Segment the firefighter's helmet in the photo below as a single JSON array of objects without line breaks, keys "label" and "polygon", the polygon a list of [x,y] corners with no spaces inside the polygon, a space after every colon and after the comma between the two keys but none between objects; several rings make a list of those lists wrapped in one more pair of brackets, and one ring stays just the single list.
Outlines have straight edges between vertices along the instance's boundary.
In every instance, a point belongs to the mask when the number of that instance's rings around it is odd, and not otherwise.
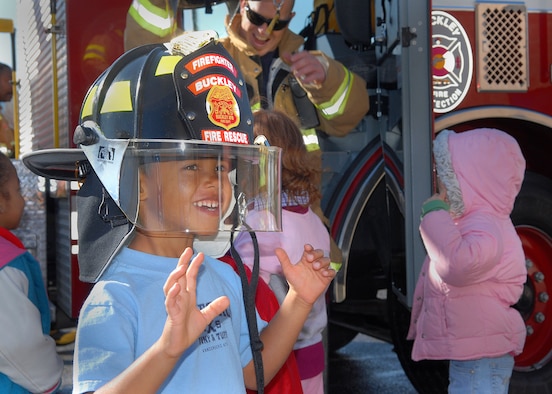
[{"label": "firefighter's helmet", "polygon": [[[210,32],[191,32],[166,44],[145,45],[126,52],[98,77],[89,90],[82,104],[79,124],[74,132],[74,141],[82,150],[59,150],[53,159],[45,152],[28,155],[22,159],[27,166],[40,175],[61,179],[84,178],[84,183],[79,193],[86,200],[79,208],[79,260],[82,280],[95,281],[116,252],[135,227],[155,232],[202,232],[187,220],[188,209],[180,204],[163,206],[163,193],[171,193],[165,184],[159,187],[155,220],[143,220],[140,214],[140,183],[145,178],[150,182],[167,178],[166,173],[155,172],[162,164],[204,159],[219,160],[229,171],[219,171],[219,190],[226,190],[235,200],[219,192],[220,202],[208,207],[218,211],[220,223],[228,216],[224,229],[255,231],[279,231],[281,226],[280,209],[279,148],[253,145],[253,119],[243,77],[235,62]],[[110,255],[92,267],[80,257],[88,250],[107,250]],[[184,178],[179,170],[173,170],[172,191],[183,184]],[[255,220],[256,226],[250,226],[247,218],[258,213],[265,220]],[[75,157],[75,152],[85,152],[80,159]],[[132,223],[121,227],[126,218]],[[65,154],[66,162],[60,158],[60,152]],[[87,242],[97,245],[93,249]],[[229,215],[228,208],[235,210]]]}]

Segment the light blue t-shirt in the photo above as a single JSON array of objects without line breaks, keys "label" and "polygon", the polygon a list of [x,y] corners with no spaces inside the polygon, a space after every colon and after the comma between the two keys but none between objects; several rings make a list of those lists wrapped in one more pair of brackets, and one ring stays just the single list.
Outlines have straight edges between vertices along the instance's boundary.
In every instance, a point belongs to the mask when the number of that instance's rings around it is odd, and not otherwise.
[{"label": "light blue t-shirt", "polygon": [[[89,295],[80,313],[75,351],[74,372],[74,394],[97,390],[122,372],[160,337],[167,317],[164,301],[163,285],[171,271],[176,267],[178,259],[156,256],[125,248],[115,258]],[[229,265],[207,256],[200,268],[197,283],[197,307],[202,308],[220,296],[225,295],[230,298],[230,307],[214,319],[195,343],[186,352],[173,372],[167,379],[161,391],[165,393],[195,392],[200,393],[243,393],[245,389],[242,368],[250,362],[252,357],[240,279]],[[260,331],[267,325],[257,316],[257,323]]]}]

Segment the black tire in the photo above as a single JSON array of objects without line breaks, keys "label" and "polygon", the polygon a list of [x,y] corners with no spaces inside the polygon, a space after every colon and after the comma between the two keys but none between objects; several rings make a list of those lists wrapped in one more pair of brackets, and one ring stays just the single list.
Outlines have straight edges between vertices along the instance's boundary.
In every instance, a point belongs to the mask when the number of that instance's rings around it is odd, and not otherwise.
[{"label": "black tire", "polygon": [[411,354],[413,341],[406,339],[410,322],[410,310],[403,305],[393,291],[391,285],[392,279],[390,276],[390,285],[388,289],[387,295],[390,329],[392,341],[394,345],[394,350],[406,375],[414,387],[419,393],[436,394],[442,394],[447,393],[448,381],[448,361],[441,361],[425,360],[416,362],[411,359]]},{"label": "black tire", "polygon": [[350,343],[357,335],[358,331],[336,324],[330,322],[328,325],[328,350],[330,354],[335,352]]},{"label": "black tire", "polygon": [[[412,341],[406,340],[410,319],[410,310],[402,304],[392,290],[391,284],[393,279],[390,274],[389,281],[390,285],[388,291],[388,307],[391,335],[394,345],[394,349],[407,376],[418,392],[423,393],[446,393],[448,384],[448,361],[427,361],[415,362],[411,360]],[[552,237],[552,181],[539,175],[528,173],[525,178],[521,191],[518,197],[511,217],[516,226],[527,226],[532,229],[536,229],[545,237]],[[520,368],[517,363],[510,384],[510,393],[552,393],[552,361],[547,362],[535,369],[527,368]],[[544,353],[552,354],[552,341],[549,334],[546,340],[532,346],[544,347]],[[547,271],[552,269],[552,261],[548,260],[540,263]],[[550,283],[547,287],[552,294],[552,275],[547,275],[544,282]],[[524,316],[530,319],[531,311],[526,311]],[[549,323],[552,318],[552,311],[547,317]],[[548,310],[552,310],[552,299],[549,303]],[[551,252],[547,257],[552,258]]]},{"label": "black tire", "polygon": [[[533,262],[533,266],[528,269],[529,275],[525,290],[530,290],[538,286],[546,288],[548,294],[552,294],[552,249],[551,245],[552,235],[552,180],[533,173],[527,173],[520,193],[518,197],[511,218],[523,240],[523,232],[528,229],[545,238],[545,249],[540,251],[543,258]],[[540,357],[536,357],[537,352],[542,355],[552,355],[552,300],[540,305],[540,309],[544,311],[546,318],[543,323],[537,324],[534,320],[538,296],[534,294],[529,297],[534,299],[535,304],[525,309],[521,306],[519,308],[528,326],[538,327],[532,335],[528,335],[523,353],[516,360],[516,364],[510,385],[509,393],[552,393],[552,359],[545,362]],[[530,358],[534,353],[533,362],[539,366],[533,369],[522,366],[520,360]],[[545,272],[544,281],[535,283],[534,272],[536,266],[538,271]],[[538,330],[542,331],[538,341],[534,340]],[[526,257],[531,259],[530,251],[526,250]],[[519,304],[523,302],[523,298]]]}]

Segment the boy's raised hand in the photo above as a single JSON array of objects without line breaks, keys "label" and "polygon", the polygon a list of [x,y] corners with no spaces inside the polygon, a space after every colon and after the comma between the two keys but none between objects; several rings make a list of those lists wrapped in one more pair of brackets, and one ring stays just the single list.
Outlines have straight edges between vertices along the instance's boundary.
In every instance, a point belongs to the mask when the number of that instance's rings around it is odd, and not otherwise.
[{"label": "boy's raised hand", "polygon": [[219,297],[202,310],[198,309],[196,299],[196,286],[199,267],[203,262],[204,256],[201,252],[190,262],[193,252],[191,248],[187,248],[180,257],[177,267],[170,274],[163,288],[166,297],[165,304],[168,315],[161,339],[165,350],[170,356],[179,357],[199,336],[211,321],[229,306],[229,299],[225,297]]},{"label": "boy's raised hand", "polygon": [[301,260],[295,265],[291,263],[287,254],[283,249],[277,248],[275,252],[279,260],[286,278],[290,286],[290,290],[292,290],[305,302],[312,305],[327,288],[335,276],[337,272],[330,267],[330,257],[324,257],[324,252],[319,249],[315,249],[310,245],[306,243]]}]

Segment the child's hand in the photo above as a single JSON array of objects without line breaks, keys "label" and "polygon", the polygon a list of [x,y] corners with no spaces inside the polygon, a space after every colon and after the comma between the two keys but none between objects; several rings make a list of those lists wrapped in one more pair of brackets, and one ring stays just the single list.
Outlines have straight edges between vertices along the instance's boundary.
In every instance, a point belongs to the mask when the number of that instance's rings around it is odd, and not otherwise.
[{"label": "child's hand", "polygon": [[283,272],[290,286],[290,291],[294,291],[303,301],[311,305],[323,294],[337,273],[330,267],[330,261],[329,257],[324,257],[323,251],[318,249],[316,251],[311,245],[305,244],[304,251],[301,260],[295,265],[291,263],[287,254],[283,249],[279,248],[275,251],[283,270]]},{"label": "child's hand", "polygon": [[437,200],[441,200],[448,203],[447,198],[447,191],[445,186],[439,178],[437,178],[438,188],[437,192],[427,199],[424,203],[424,204],[430,201]]},{"label": "child's hand", "polygon": [[186,248],[179,260],[177,267],[169,276],[163,288],[166,297],[165,304],[168,315],[161,339],[164,348],[169,356],[178,357],[197,339],[211,321],[229,306],[229,299],[225,297],[219,297],[201,310],[197,309],[196,294],[196,284],[198,271],[204,257],[201,252],[190,262],[193,252],[191,248]]}]

